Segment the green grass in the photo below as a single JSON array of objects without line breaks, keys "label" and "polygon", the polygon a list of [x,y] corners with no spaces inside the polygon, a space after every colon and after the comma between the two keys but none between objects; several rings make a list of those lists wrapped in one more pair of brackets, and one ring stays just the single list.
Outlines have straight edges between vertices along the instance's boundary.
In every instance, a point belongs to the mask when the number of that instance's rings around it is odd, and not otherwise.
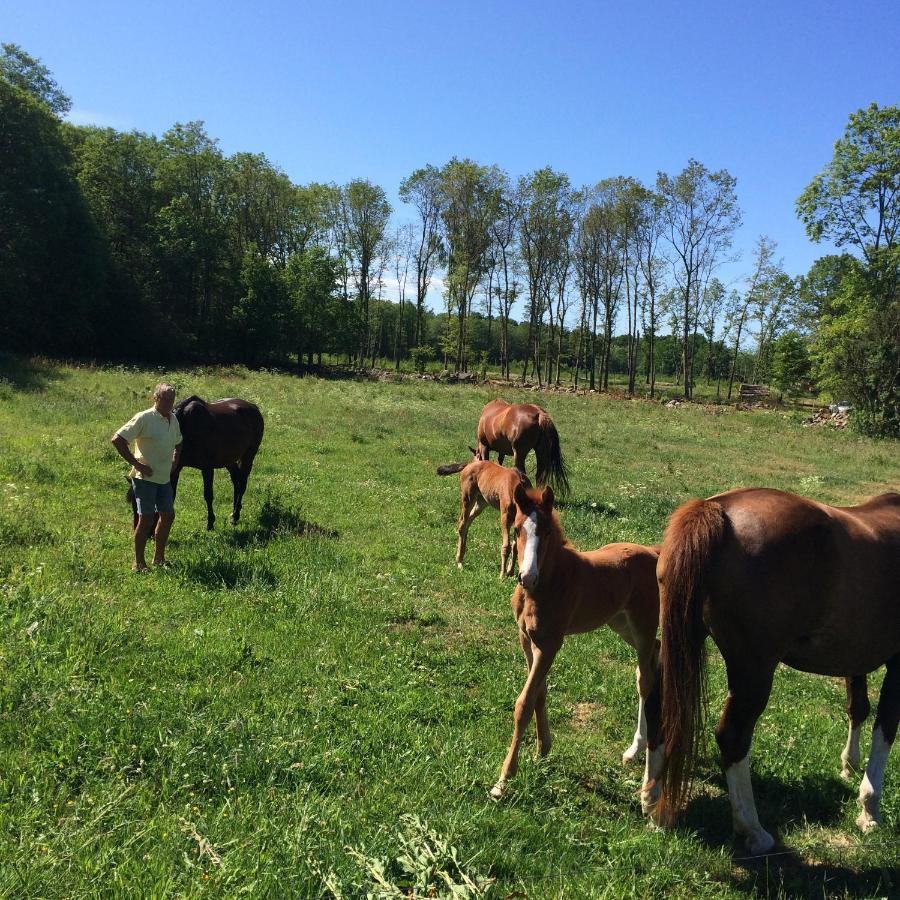
[{"label": "green grass", "polygon": [[[856,789],[837,777],[846,730],[842,683],[781,668],[769,707],[757,730],[753,764],[760,816],[787,848],[783,855],[749,862],[732,842],[728,800],[711,751],[700,770],[696,795],[681,826],[665,834],[646,829],[636,797],[643,770],[622,768],[619,756],[632,737],[636,709],[632,653],[607,630],[568,640],[551,672],[549,709],[556,740],[552,755],[539,763],[528,749],[508,798],[496,805],[487,797],[510,739],[512,706],[524,677],[508,600],[513,584],[497,580],[498,526],[491,510],[472,526],[465,571],[453,565],[459,482],[434,475],[436,465],[466,458],[486,390],[421,382],[390,384],[301,378],[236,368],[159,373],[129,368],[81,369],[4,359],[0,399],[0,896],[391,896],[389,885],[465,895],[556,897],[880,896],[899,891],[900,785],[896,757],[888,767],[881,832],[863,837],[854,827]],[[800,428],[801,412],[752,412],[509,391],[508,399],[537,399],[555,416],[570,467],[573,495],[560,512],[568,535],[582,549],[617,540],[658,542],[668,514],[683,500],[739,485],[770,485],[845,504],[900,484],[898,447],[841,432]],[[237,529],[227,524],[232,487],[224,472],[216,476],[217,531],[207,534],[200,474],[189,470],[181,479],[169,570],[132,576],[123,464],[108,442],[114,430],[139,408],[163,374],[185,394],[246,397],[263,408],[267,430]],[[711,700],[716,715],[725,690],[715,655]]]}]

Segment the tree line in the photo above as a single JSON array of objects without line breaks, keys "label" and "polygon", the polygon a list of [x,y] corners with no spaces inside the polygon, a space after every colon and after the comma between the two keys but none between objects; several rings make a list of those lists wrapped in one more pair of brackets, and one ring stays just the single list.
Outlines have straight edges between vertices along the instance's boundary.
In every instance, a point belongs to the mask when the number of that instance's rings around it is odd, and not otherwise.
[{"label": "tree line", "polygon": [[[722,263],[734,261],[732,241],[741,219],[734,176],[691,159],[679,174],[660,173],[651,187],[624,175],[575,188],[566,174],[547,167],[514,179],[500,167],[457,158],[413,171],[399,186],[411,220],[398,224],[385,190],[365,178],[339,184],[297,184],[262,154],[224,154],[199,121],[175,125],[161,136],[71,125],[61,118],[72,105],[44,65],[15,44],[3,44],[0,56],[0,275],[5,311],[0,324],[0,346],[16,352],[140,360],[240,361],[250,365],[309,365],[327,355],[364,368],[383,361],[422,369],[434,360],[456,373],[498,367],[503,376],[606,390],[615,374],[630,392],[656,393],[657,376],[675,380],[689,399],[699,378],[717,382],[728,398],[739,380],[771,382],[787,393],[817,387],[855,402],[864,428],[875,433],[898,433],[898,253],[896,244],[900,178],[900,111],[872,106],[853,114],[832,160],[801,194],[796,206],[812,240],[829,240],[846,252],[822,258],[802,277],[787,275],[771,239],[759,237],[746,278],[736,287],[719,279]],[[442,300],[435,311],[427,303],[439,286]]]}]

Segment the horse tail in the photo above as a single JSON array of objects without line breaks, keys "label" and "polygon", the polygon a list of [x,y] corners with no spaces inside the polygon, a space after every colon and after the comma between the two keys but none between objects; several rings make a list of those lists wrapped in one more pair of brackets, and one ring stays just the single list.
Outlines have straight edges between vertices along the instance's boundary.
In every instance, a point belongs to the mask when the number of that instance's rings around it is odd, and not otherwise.
[{"label": "horse tail", "polygon": [[562,455],[558,432],[554,423],[548,414],[541,409],[538,421],[541,436],[536,451],[537,464],[536,469],[536,480],[539,485],[545,484],[549,481],[559,495],[566,495],[570,489],[568,477],[568,470]]},{"label": "horse tail", "polygon": [[437,468],[437,474],[440,476],[447,476],[461,472],[470,463],[453,463],[455,464],[442,465]]},{"label": "horse tail", "polygon": [[671,822],[683,806],[688,794],[701,738],[706,695],[706,658],[704,646],[707,632],[703,619],[704,586],[703,575],[711,556],[721,544],[726,525],[724,510],[716,501],[693,500],[683,505],[673,514],[664,537],[657,573],[660,589],[661,646],[659,675],[662,689],[662,713],[661,728],[664,741],[664,758],[658,814],[660,822]]}]

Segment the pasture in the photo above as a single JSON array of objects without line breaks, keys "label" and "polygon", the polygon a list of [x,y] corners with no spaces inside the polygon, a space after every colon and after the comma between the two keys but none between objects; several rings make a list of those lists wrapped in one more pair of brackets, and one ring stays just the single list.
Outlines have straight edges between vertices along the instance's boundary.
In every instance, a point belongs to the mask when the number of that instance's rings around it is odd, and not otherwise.
[{"label": "pasture", "polygon": [[[497,392],[466,386],[326,380],[234,368],[163,372],[127,368],[83,369],[4,360],[0,398],[0,896],[386,896],[453,896],[556,897],[884,896],[900,892],[900,767],[895,750],[885,781],[882,828],[864,837],[856,828],[858,779],[848,786],[838,776],[846,731],[843,683],[779,668],[771,701],[756,731],[752,763],[760,818],[778,835],[781,853],[749,860],[732,841],[729,802],[713,751],[712,730],[689,810],[676,830],[649,831],[637,800],[644,767],[620,763],[635,727],[634,654],[608,629],[566,640],[550,675],[548,711],[556,742],[548,759],[535,759],[531,729],[516,778],[499,804],[488,797],[507,747],[524,668],[508,602],[514,582],[498,580],[498,515],[489,509],[471,526],[464,570],[454,565],[459,480],[435,475],[436,465],[468,459],[481,406]],[[842,432],[799,427],[803,413],[723,409],[509,391],[505,399],[542,403],[557,423],[573,489],[560,511],[566,534],[581,550],[620,540],[654,544],[679,502],[739,485],[769,485],[842,505],[900,485],[899,447]],[[267,428],[236,529],[228,524],[232,486],[222,470],[216,475],[217,530],[208,533],[199,472],[184,470],[169,551],[173,569],[133,576],[124,465],[108,442],[115,428],[149,403],[149,392],[164,375],[182,396],[244,397],[262,408]],[[712,649],[711,708],[722,708],[722,666]],[[872,719],[862,731],[866,758]]]}]

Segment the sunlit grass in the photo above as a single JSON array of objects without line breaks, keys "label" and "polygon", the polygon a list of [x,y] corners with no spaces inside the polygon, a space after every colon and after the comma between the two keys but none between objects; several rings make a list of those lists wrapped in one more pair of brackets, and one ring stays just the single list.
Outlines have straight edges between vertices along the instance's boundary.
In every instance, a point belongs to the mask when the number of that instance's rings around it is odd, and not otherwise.
[{"label": "sunlit grass", "polygon": [[[663,835],[646,830],[636,797],[642,773],[619,762],[635,726],[634,658],[626,646],[605,631],[568,640],[551,672],[550,714],[557,741],[548,760],[526,758],[508,799],[498,806],[487,798],[511,733],[511,709],[524,674],[507,600],[513,586],[496,578],[497,522],[490,510],[472,526],[465,570],[454,567],[457,481],[435,476],[436,465],[466,458],[487,389],[419,382],[399,384],[321,380],[233,368],[170,372],[7,364],[0,396],[0,896],[179,895],[364,896],[380,877],[427,892],[450,882],[497,897],[613,896],[883,895],[895,890],[900,791],[895,760],[887,772],[881,833],[863,837],[855,830],[855,789],[836,777],[846,731],[842,684],[782,669],[755,741],[754,768],[761,816],[793,853],[764,863],[734,859],[727,798],[712,755],[704,764],[684,827]],[[564,527],[575,545],[586,548],[614,540],[659,541],[667,515],[683,500],[739,485],[767,484],[846,504],[900,484],[898,447],[824,429],[803,429],[794,411],[741,411],[509,390],[507,399],[540,401],[557,420],[574,493],[560,509]],[[261,404],[267,430],[237,528],[227,525],[232,486],[224,472],[216,477],[217,530],[207,534],[200,474],[189,470],[181,479],[169,570],[131,576],[124,469],[108,440],[164,375],[184,394],[241,396]],[[724,691],[720,666],[713,665],[713,705],[718,710]]]}]

